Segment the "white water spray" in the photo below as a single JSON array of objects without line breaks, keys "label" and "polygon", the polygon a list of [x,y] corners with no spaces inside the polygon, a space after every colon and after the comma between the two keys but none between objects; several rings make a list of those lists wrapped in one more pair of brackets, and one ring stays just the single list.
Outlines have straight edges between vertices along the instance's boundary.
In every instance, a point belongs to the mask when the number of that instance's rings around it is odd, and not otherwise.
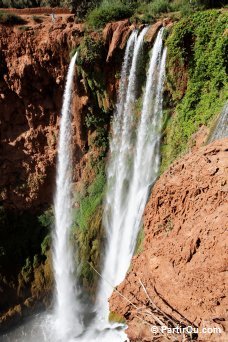
[{"label": "white water spray", "polygon": [[[145,92],[144,92],[142,113],[136,130],[133,112],[136,99],[136,73],[140,52],[142,48],[143,38],[147,29],[144,29],[134,43],[134,50],[126,93],[122,92],[124,88],[120,87],[119,102],[113,124],[113,137],[110,146],[111,152],[110,161],[107,174],[107,181],[108,187],[104,212],[104,224],[106,229],[108,242],[106,249],[106,253],[98,301],[98,310],[102,311],[102,314],[107,316],[108,310],[107,298],[111,295],[113,289],[106,281],[115,286],[119,284],[124,278],[128,269],[134,251],[143,213],[151,186],[155,180],[158,174],[160,159],[159,147],[162,112],[163,82],[164,84],[165,71],[166,49],[163,50],[163,46],[162,39],[163,29],[159,31],[153,48],[148,72]],[[127,79],[125,64],[123,64],[121,84]],[[130,58],[126,49],[125,59]]]},{"label": "white water spray", "polygon": [[119,264],[116,281],[118,285],[124,278],[128,269],[135,247],[143,213],[148,197],[151,186],[155,181],[159,172],[160,160],[160,136],[162,113],[163,87],[165,73],[166,47],[162,53],[162,36],[163,30],[160,30],[154,45],[150,62],[143,102],[143,106],[140,120],[137,132],[137,136],[134,159],[133,170],[133,174],[130,187],[126,213],[124,217],[124,228],[121,237],[120,244],[118,248],[123,251],[121,258],[118,259]]},{"label": "white water spray", "polygon": [[[116,256],[116,248],[120,241],[121,229],[121,225],[123,218],[123,213],[121,209],[125,207],[124,203],[126,199],[124,195],[124,188],[129,185],[131,178],[131,169],[130,162],[132,150],[133,132],[133,126],[134,122],[132,112],[136,98],[137,74],[137,68],[143,45],[143,40],[148,28],[144,28],[137,38],[138,31],[133,31],[128,41],[125,53],[124,60],[122,67],[118,102],[113,122],[113,136],[110,145],[110,152],[111,156],[108,168],[108,176],[107,180],[108,190],[106,198],[103,221],[106,229],[108,244],[104,264],[104,268],[102,274],[105,279],[115,286],[118,264],[118,259]],[[101,281],[100,288],[97,300],[97,310],[102,312],[104,316],[104,310],[106,311],[105,315],[108,315],[108,299],[113,289],[107,285],[105,281]],[[118,214],[118,221],[115,219]]]},{"label": "white water spray", "polygon": [[60,132],[58,150],[56,193],[54,205],[55,215],[55,226],[53,258],[54,273],[56,286],[55,310],[56,324],[56,330],[58,339],[66,341],[81,331],[81,326],[78,317],[79,304],[77,302],[76,289],[74,277],[74,261],[72,249],[70,241],[70,231],[72,223],[72,195],[71,191],[72,175],[71,126],[71,105],[72,91],[74,72],[77,52],[72,59],[69,66],[65,88],[60,126]]}]

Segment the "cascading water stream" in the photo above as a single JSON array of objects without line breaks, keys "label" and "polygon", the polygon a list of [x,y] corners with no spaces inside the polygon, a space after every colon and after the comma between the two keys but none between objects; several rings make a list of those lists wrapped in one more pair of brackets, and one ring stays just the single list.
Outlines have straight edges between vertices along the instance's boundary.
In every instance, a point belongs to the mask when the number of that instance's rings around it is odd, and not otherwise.
[{"label": "cascading water stream", "polygon": [[77,304],[77,298],[74,274],[74,262],[73,253],[70,241],[70,231],[72,223],[72,195],[71,191],[72,177],[71,125],[71,106],[72,90],[75,64],[77,57],[77,52],[72,59],[69,66],[64,94],[62,112],[60,126],[60,132],[58,148],[57,174],[56,187],[56,194],[54,203],[55,221],[55,230],[53,242],[53,261],[55,281],[56,287],[55,306],[56,330],[58,338],[66,340],[72,337],[76,334],[80,333],[81,327],[78,317],[79,302]]},{"label": "cascading water stream", "polygon": [[213,141],[218,140],[223,138],[228,137],[228,102],[227,102],[224,107],[220,115],[216,125],[208,141],[208,143],[211,143]]},{"label": "cascading water stream", "polygon": [[118,284],[123,280],[129,266],[134,251],[143,213],[148,197],[151,186],[157,178],[160,162],[160,151],[159,147],[162,112],[163,86],[165,71],[166,49],[165,47],[163,53],[162,40],[163,29],[161,29],[154,44],[149,68],[143,102],[143,106],[140,120],[137,132],[133,169],[133,174],[129,191],[129,197],[127,211],[125,215],[124,226],[121,238],[121,243],[118,248],[123,251],[121,257],[119,257],[119,266],[116,280]]},{"label": "cascading water stream", "polygon": [[[162,35],[163,29],[159,30],[152,52],[145,90],[143,98],[143,105],[141,117],[138,124],[138,129],[135,129],[135,123],[133,114],[136,97],[136,73],[143,42],[147,27],[140,34],[136,41],[133,32],[128,42],[121,77],[121,86],[128,78],[127,90],[124,94],[120,86],[119,101],[113,124],[113,137],[110,146],[110,160],[107,173],[107,190],[104,214],[104,223],[108,239],[97,306],[102,315],[107,317],[108,311],[108,298],[113,290],[109,283],[114,286],[118,285],[124,278],[128,269],[135,247],[138,232],[140,228],[143,212],[148,196],[150,188],[157,176],[159,168],[160,156],[159,147],[162,110],[163,84],[165,72],[166,49],[163,49]],[[128,58],[127,64],[131,63],[129,78],[124,64]],[[130,43],[134,49],[132,58],[128,51]]]},{"label": "cascading water stream", "polygon": [[[117,107],[113,122],[113,136],[110,145],[110,153],[111,157],[108,169],[108,189],[105,206],[105,214],[103,218],[106,229],[108,244],[106,248],[108,252],[105,257],[104,268],[102,273],[105,279],[109,280],[111,284],[115,284],[115,277],[117,273],[118,264],[118,260],[115,255],[117,246],[119,242],[121,224],[124,214],[121,209],[125,200],[123,191],[124,185],[130,182],[131,175],[129,159],[131,153],[132,143],[133,123],[132,111],[136,97],[137,75],[137,67],[143,45],[143,40],[148,28],[144,28],[139,35],[137,31],[133,31],[128,41],[122,66],[120,87]],[[101,282],[97,300],[97,305],[98,311],[102,310],[102,316],[106,306],[106,317],[108,314],[108,298],[112,291],[112,288],[108,286],[105,282]],[[115,221],[117,215],[119,219],[119,223]]]},{"label": "cascading water stream", "polygon": [[45,312],[35,315],[32,319],[3,337],[1,341],[6,342],[16,341],[21,342],[66,342],[75,341],[77,336],[82,332],[83,328],[80,319],[82,309],[78,299],[76,278],[74,274],[74,262],[72,247],[70,241],[70,232],[72,224],[72,193],[71,189],[72,179],[72,157],[71,140],[72,136],[71,131],[71,105],[73,81],[77,52],[71,60],[68,70],[63,99],[63,104],[61,114],[58,148],[56,187],[56,193],[54,202],[55,224],[55,230],[53,236],[53,262],[55,281],[55,295],[54,310]]}]

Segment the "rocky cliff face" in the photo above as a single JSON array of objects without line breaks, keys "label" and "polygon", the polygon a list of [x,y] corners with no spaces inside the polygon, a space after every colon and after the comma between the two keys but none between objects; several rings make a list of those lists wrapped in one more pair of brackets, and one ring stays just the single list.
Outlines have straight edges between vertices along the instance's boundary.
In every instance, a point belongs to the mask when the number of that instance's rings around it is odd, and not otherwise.
[{"label": "rocky cliff face", "polygon": [[[0,41],[1,57],[0,101],[1,123],[1,165],[0,200],[4,201],[4,205],[11,208],[24,209],[31,206],[44,206],[52,201],[53,191],[54,170],[59,117],[61,108],[65,77],[70,58],[70,52],[82,42],[84,35],[91,35],[95,40],[100,38],[92,33],[86,32],[83,25],[72,23],[74,17],[64,14],[56,16],[56,20],[53,24],[50,17],[41,16],[42,23],[37,24],[29,17],[25,15],[26,25],[12,27],[0,26],[1,37]],[[103,34],[103,50],[104,60],[100,60],[95,67],[99,72],[104,74],[104,91],[107,90],[107,107],[111,107],[111,102],[115,98],[118,81],[114,76],[121,67],[120,63],[111,67],[105,61],[115,60],[115,53],[123,49],[131,28],[127,19],[126,21],[108,25]],[[75,87],[73,99],[73,120],[74,138],[73,140],[75,161],[76,165],[85,153],[88,145],[88,135],[84,121],[89,106],[88,102],[91,90],[81,75],[75,81]],[[75,181],[79,178],[79,174],[75,174]]]},{"label": "rocky cliff face", "polygon": [[[7,207],[23,209],[40,205],[44,206],[51,201],[53,194],[54,169],[58,128],[58,120],[61,108],[64,82],[71,49],[78,44],[83,31],[81,26],[76,26],[61,20],[53,26],[52,23],[29,26],[25,29],[16,27],[12,28],[1,26],[1,38],[0,42],[1,50],[1,73],[0,88],[1,98],[0,102],[1,124],[1,199]],[[75,120],[74,130],[80,131],[75,139],[76,148],[79,155],[83,145],[80,127],[77,119],[80,115],[80,105],[74,112]]]},{"label": "rocky cliff face", "polygon": [[[142,252],[133,258],[131,268],[124,282],[118,287],[118,291],[126,298],[124,299],[115,291],[110,300],[110,309],[126,318],[128,326],[127,332],[131,341],[162,341],[167,337],[166,333],[157,339],[156,334],[151,331],[151,326],[158,326],[162,325],[173,326],[180,324],[199,328],[198,336],[200,341],[226,341],[225,329],[226,301],[224,296],[226,283],[225,272],[226,267],[224,259],[226,245],[225,232],[227,228],[227,195],[228,187],[227,180],[228,162],[227,139],[213,143],[188,154],[172,165],[160,178],[155,185],[145,211],[144,220],[144,226],[145,238]],[[206,334],[201,332],[204,327],[219,328],[221,333]],[[176,335],[176,340],[182,340],[181,336]]]}]

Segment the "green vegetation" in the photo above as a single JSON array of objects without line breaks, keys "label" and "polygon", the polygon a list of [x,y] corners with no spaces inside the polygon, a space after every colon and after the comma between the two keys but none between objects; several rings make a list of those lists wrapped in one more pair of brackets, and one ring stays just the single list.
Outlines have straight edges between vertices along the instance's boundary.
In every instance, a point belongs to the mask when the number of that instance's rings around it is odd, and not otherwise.
[{"label": "green vegetation", "polygon": [[29,283],[31,281],[33,274],[33,267],[31,262],[29,258],[27,258],[24,266],[22,267],[21,274],[25,282],[25,283]]},{"label": "green vegetation", "polygon": [[25,8],[38,7],[47,6],[54,7],[59,6],[61,2],[65,2],[66,1],[54,0],[40,0],[42,1],[36,0],[1,0],[0,3],[0,7],[8,8],[13,7],[11,8],[16,8],[20,9]]},{"label": "green vegetation", "polygon": [[163,15],[168,13],[170,17],[174,20],[184,16],[188,16],[197,11],[209,8],[220,7],[224,6],[224,2],[220,1],[200,0],[192,0],[191,2],[188,0],[155,0],[151,1],[139,1],[133,16],[132,15],[131,21],[133,21],[145,23],[149,23],[153,22],[158,18]]},{"label": "green vegetation", "polygon": [[88,11],[89,10],[93,9],[100,1],[96,0],[40,0],[42,1],[36,0],[0,0],[0,7],[8,8],[10,7],[22,9],[22,8],[43,7],[64,7],[68,8],[72,11],[75,12],[78,17],[84,18]]},{"label": "green vegetation", "polygon": [[172,8],[171,7],[170,1],[166,0],[154,0],[153,2],[145,3],[140,6],[139,9],[143,14],[146,13],[146,14],[151,16],[152,18],[162,13],[166,13],[171,11]]},{"label": "green vegetation", "polygon": [[82,197],[79,197],[78,201],[79,205],[79,209],[76,210],[75,219],[75,225],[79,227],[81,229],[79,230],[84,230],[88,229],[88,228],[91,218],[95,213],[98,207],[102,202],[105,182],[105,177],[104,170],[101,169],[92,183],[87,189],[84,189],[84,193]]},{"label": "green vegetation", "polygon": [[79,48],[79,52],[80,58],[78,63],[81,64],[85,65],[87,67],[93,67],[95,63],[101,61],[104,54],[104,43],[102,38],[100,37],[99,39],[95,39],[89,35],[86,35],[82,41]]},{"label": "green vegetation", "polygon": [[46,233],[41,244],[41,253],[43,256],[47,256],[48,251],[50,250],[51,244],[51,229],[53,228],[54,222],[54,217],[53,208],[49,208],[42,214],[38,217],[38,220],[40,224],[44,229]]},{"label": "green vegetation", "polygon": [[49,230],[51,229],[54,224],[54,217],[53,208],[49,208],[40,215],[38,216],[38,220],[42,227],[47,228]]},{"label": "green vegetation", "polygon": [[98,157],[102,158],[105,157],[106,154],[108,149],[108,145],[109,141],[108,142],[107,127],[98,127],[95,134],[93,139],[91,139],[90,144],[95,146],[96,147],[100,148],[100,156]]},{"label": "green vegetation", "polygon": [[101,1],[97,1],[97,7],[96,7],[88,13],[87,22],[91,27],[95,28],[99,28],[103,27],[106,23],[131,17],[131,21],[148,22],[152,22],[163,13],[175,12],[180,11],[182,15],[186,16],[196,11],[209,8],[216,7],[221,7],[225,4],[221,1],[203,0],[192,0],[192,3],[188,0],[150,0],[152,1],[144,0],[145,1],[135,0],[130,1],[124,0],[118,0],[114,1],[110,0],[105,0]]},{"label": "green vegetation", "polygon": [[102,160],[105,156],[108,150],[109,143],[108,136],[108,121],[110,117],[109,113],[105,112],[102,108],[99,115],[96,115],[92,113],[87,113],[87,114],[85,118],[85,124],[90,130],[94,132],[89,140],[89,146],[95,148],[99,149],[99,156],[96,161]]},{"label": "green vegetation", "polygon": [[131,18],[131,22],[144,23],[152,23],[156,21],[156,16],[162,13],[162,11],[160,12],[161,9],[165,8],[168,3],[169,2],[161,0],[161,3],[160,0],[158,1],[152,2],[146,3],[148,2],[143,2],[139,5],[134,13]]},{"label": "green vegetation", "polygon": [[82,191],[77,200],[77,204],[78,208],[75,210],[73,230],[73,235],[78,247],[78,257],[80,264],[80,278],[85,287],[91,291],[95,291],[97,276],[90,264],[97,269],[99,269],[101,248],[104,238],[104,233],[102,223],[102,202],[104,194],[105,184],[105,179],[104,166],[100,167],[96,176],[92,183]]},{"label": "green vegetation", "polygon": [[85,118],[85,123],[87,128],[91,129],[93,128],[102,127],[106,122],[105,113],[102,112],[101,115],[97,116],[99,115],[95,116],[94,114],[87,114]]},{"label": "green vegetation", "polygon": [[[138,7],[147,5],[156,11],[175,11],[179,10],[183,6],[187,6],[190,2],[189,0],[143,0],[145,1],[137,0],[119,0],[115,1],[111,0],[40,0],[0,0],[0,7],[9,8],[9,7],[18,8],[45,7],[67,7],[77,15],[84,18],[88,12],[91,12],[95,8],[102,10],[106,11],[108,6],[115,16],[118,11],[113,9],[117,4],[121,11],[121,7],[126,9],[127,8],[132,11],[137,10]],[[191,5],[194,9],[210,8],[217,7],[221,7],[225,5],[226,1],[224,0],[192,0]]]},{"label": "green vegetation", "polygon": [[189,141],[193,133],[197,131],[201,125],[210,125],[212,120],[221,110],[227,98],[228,83],[227,76],[228,55],[227,51],[228,47],[228,38],[225,32],[228,22],[228,18],[227,14],[221,14],[217,11],[213,11],[199,12],[187,18],[183,18],[180,22],[175,25],[172,33],[167,42],[168,49],[167,72],[167,88],[171,96],[171,101],[173,108],[176,107],[174,116],[167,122],[164,134],[164,143],[162,149],[162,172],[178,156],[187,151]]},{"label": "green vegetation", "polygon": [[119,0],[113,1],[107,0],[103,0],[100,5],[90,12],[87,18],[87,22],[91,27],[98,28],[103,26],[107,23],[111,21],[119,20],[131,17],[133,15],[135,7],[130,1],[128,2]]},{"label": "green vegetation", "polygon": [[155,15],[159,13],[166,13],[170,11],[172,9],[171,6],[170,2],[167,0],[154,0],[154,1],[150,3],[150,6],[151,10]]},{"label": "green vegetation", "polygon": [[78,76],[82,78],[84,87],[90,98],[90,106],[88,106],[84,122],[88,132],[88,148],[90,151],[95,150],[96,157],[99,149],[99,161],[106,155],[108,148],[108,128],[113,108],[113,104],[107,93],[106,80],[107,75],[103,67],[103,63],[107,52],[105,48],[102,36],[98,33],[95,38],[88,35],[85,35],[78,49],[79,53],[78,64]]},{"label": "green vegetation", "polygon": [[126,324],[126,320],[125,317],[124,317],[119,314],[115,312],[110,312],[109,315],[109,321],[112,322],[117,323],[121,323]]},{"label": "green vegetation", "polygon": [[0,11],[0,24],[12,26],[15,25],[20,25],[25,23],[25,21],[19,16],[2,11]]},{"label": "green vegetation", "polygon": [[139,231],[137,238],[134,254],[137,255],[135,254],[140,254],[143,250],[143,243],[145,235],[143,226],[142,226]]},{"label": "green vegetation", "polygon": [[19,8],[40,7],[64,7],[69,8],[72,12],[76,14],[77,20],[81,21],[86,18],[88,25],[96,29],[104,26],[107,22],[129,18],[133,21],[146,22],[152,22],[163,13],[180,11],[182,15],[188,15],[195,11],[215,7],[221,7],[225,5],[225,1],[221,0],[191,0],[193,1],[185,0],[119,0],[114,1],[112,0],[44,0],[40,1],[36,0],[0,0],[0,7],[8,8],[9,7]]}]

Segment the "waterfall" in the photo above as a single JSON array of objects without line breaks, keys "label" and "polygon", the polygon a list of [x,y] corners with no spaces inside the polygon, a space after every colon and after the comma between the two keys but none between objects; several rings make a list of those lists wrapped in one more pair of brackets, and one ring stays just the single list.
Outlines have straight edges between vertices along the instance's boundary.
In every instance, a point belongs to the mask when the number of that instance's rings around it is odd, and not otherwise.
[{"label": "waterfall", "polygon": [[72,195],[71,191],[72,177],[71,125],[71,104],[73,81],[75,64],[77,57],[77,52],[72,59],[69,66],[65,88],[61,115],[60,132],[58,147],[57,173],[56,188],[56,194],[54,203],[55,221],[55,229],[53,243],[53,264],[56,288],[55,305],[56,331],[58,338],[65,341],[80,330],[80,324],[77,313],[78,307],[75,282],[74,277],[74,262],[73,253],[70,241],[70,231],[72,223]]},{"label": "waterfall", "polygon": [[147,79],[143,102],[143,106],[140,121],[138,126],[133,168],[133,174],[129,191],[129,197],[127,205],[127,209],[124,218],[124,223],[120,241],[119,248],[123,253],[118,259],[118,272],[116,276],[116,284],[119,284],[124,278],[130,263],[135,247],[143,213],[148,197],[151,186],[156,179],[159,171],[160,161],[160,136],[162,113],[163,87],[165,72],[166,48],[162,51],[162,38],[163,28],[159,32],[153,48]]},{"label": "waterfall", "polygon": [[[137,67],[143,45],[143,40],[148,28],[144,28],[139,35],[136,30],[132,32],[127,44],[121,72],[121,76],[118,100],[112,126],[113,133],[110,145],[110,161],[107,174],[107,183],[108,189],[106,197],[103,221],[106,229],[108,244],[106,247],[106,252],[103,271],[102,273],[105,278],[109,280],[111,284],[115,284],[115,277],[117,273],[117,267],[116,248],[119,242],[119,238],[121,225],[121,208],[125,199],[122,190],[130,181],[130,158],[132,142],[133,122],[132,111],[136,97]],[[108,314],[108,304],[107,300],[113,289],[106,285],[105,281],[102,281],[100,287],[97,300],[98,312],[101,308],[102,312],[105,306]]]},{"label": "waterfall", "polygon": [[[110,159],[107,171],[107,191],[105,203],[103,220],[107,235],[107,245],[98,300],[98,310],[107,316],[108,308],[107,300],[113,290],[109,284],[116,286],[124,279],[129,266],[135,248],[137,237],[141,224],[142,217],[151,186],[154,182],[158,174],[160,161],[160,151],[159,151],[162,110],[163,87],[165,72],[166,48],[163,49],[162,35],[164,29],[160,30],[155,41],[152,51],[145,89],[143,97],[143,106],[141,116],[136,126],[133,112],[136,99],[136,91],[137,81],[136,74],[143,43],[143,39],[147,29],[146,27],[137,38],[134,31],[129,39],[122,68],[118,105],[113,122],[113,132],[110,147]],[[130,69],[125,67],[131,63]],[[133,57],[130,52],[133,48]]]},{"label": "waterfall", "polygon": [[118,323],[110,324],[108,320],[108,299],[113,290],[112,286],[118,285],[124,278],[128,269],[135,247],[144,209],[146,204],[150,189],[157,177],[160,163],[160,154],[159,150],[162,113],[163,86],[165,74],[166,48],[163,48],[162,38],[163,28],[159,31],[152,50],[148,71],[145,89],[143,93],[143,103],[140,117],[138,121],[134,114],[138,87],[138,73],[140,60],[143,50],[143,40],[148,28],[144,28],[139,34],[135,29],[131,34],[127,43],[122,69],[117,106],[112,125],[112,138],[110,144],[110,155],[107,172],[107,190],[104,208],[103,222],[106,230],[107,238],[107,243],[101,281],[96,306],[96,317],[83,329],[80,318],[84,313],[79,301],[74,274],[74,262],[72,248],[70,242],[70,230],[72,223],[72,201],[71,194],[72,172],[71,139],[71,112],[70,108],[75,64],[77,55],[73,57],[69,67],[65,89],[60,128],[60,134],[58,148],[57,177],[57,186],[55,200],[55,230],[53,242],[53,261],[56,286],[55,307],[54,314],[45,313],[22,327],[16,333],[12,332],[13,340],[28,342],[35,341],[58,342],[118,342],[128,340],[124,330],[125,326]]},{"label": "waterfall", "polygon": [[208,143],[210,143],[216,140],[222,139],[223,138],[228,137],[228,102],[227,102],[224,107],[220,115],[216,125],[208,141]]}]

